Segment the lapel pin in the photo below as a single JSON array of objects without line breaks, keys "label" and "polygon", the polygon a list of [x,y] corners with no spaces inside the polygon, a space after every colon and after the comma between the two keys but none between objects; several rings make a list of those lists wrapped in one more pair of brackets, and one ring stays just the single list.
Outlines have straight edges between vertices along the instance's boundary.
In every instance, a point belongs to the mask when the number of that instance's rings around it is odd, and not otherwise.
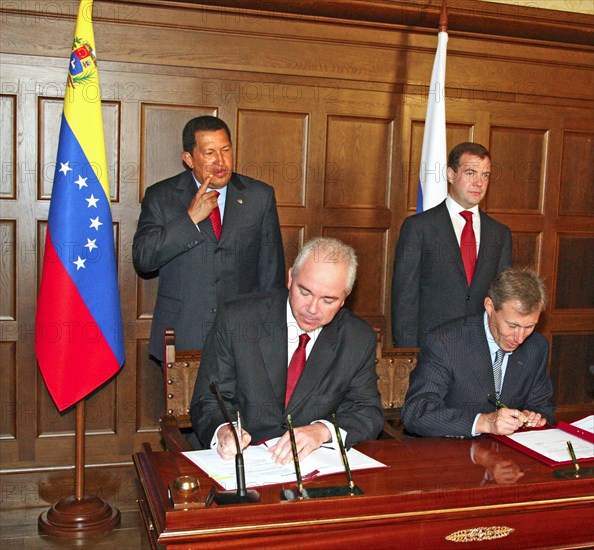
[{"label": "lapel pin", "polygon": [[237,199],[237,201],[239,204],[243,204],[243,200],[241,199]]}]

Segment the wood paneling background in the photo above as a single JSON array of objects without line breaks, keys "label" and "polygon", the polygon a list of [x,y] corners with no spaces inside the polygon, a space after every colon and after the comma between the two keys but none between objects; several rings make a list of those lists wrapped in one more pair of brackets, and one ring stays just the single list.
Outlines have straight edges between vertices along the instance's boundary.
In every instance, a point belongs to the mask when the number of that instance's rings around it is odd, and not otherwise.
[{"label": "wood paneling background", "polygon": [[[356,247],[362,268],[349,306],[389,334],[390,288],[394,248],[402,220],[414,212],[420,152],[441,1],[385,0],[288,1],[235,0],[183,2],[173,0],[95,1],[94,15],[125,333],[126,363],[121,373],[87,400],[87,463],[96,464],[127,462],[144,440],[158,445],[158,418],[164,409],[160,371],[148,360],[147,347],[157,280],[138,279],[132,266],[131,245],[145,187],[181,170],[181,129],[189,117],[215,113],[228,121],[233,137],[237,170],[274,185],[289,264],[303,241],[320,234],[339,237]],[[513,230],[515,263],[534,266],[546,278],[551,302],[539,327],[552,343],[551,372],[561,413],[573,416],[592,408],[594,349],[594,96],[594,17],[458,0],[450,0],[446,103],[449,147],[462,140],[477,140],[490,148],[494,163],[493,178],[483,208]],[[67,67],[78,1],[36,2],[1,2],[1,101],[0,262],[1,456],[4,469],[46,468],[73,464],[74,411],[58,414],[39,374],[34,355],[35,309]]]}]

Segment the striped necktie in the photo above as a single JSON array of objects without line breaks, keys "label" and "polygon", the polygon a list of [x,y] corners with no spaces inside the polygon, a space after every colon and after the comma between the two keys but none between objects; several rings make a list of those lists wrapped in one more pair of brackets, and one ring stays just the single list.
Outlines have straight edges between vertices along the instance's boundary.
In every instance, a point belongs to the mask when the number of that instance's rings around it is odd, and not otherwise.
[{"label": "striped necktie", "polygon": [[494,381],[496,397],[499,398],[501,393],[502,379],[502,368],[503,360],[505,353],[502,349],[497,349],[495,360],[493,364],[493,369]]}]

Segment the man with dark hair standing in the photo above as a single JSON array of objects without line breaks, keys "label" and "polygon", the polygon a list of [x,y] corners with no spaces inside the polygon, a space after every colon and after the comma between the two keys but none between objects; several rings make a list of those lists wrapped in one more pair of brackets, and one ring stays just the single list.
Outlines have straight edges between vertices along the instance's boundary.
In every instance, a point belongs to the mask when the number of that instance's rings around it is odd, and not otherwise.
[{"label": "man with dark hair standing", "polygon": [[284,287],[285,280],[284,253],[273,187],[262,182],[233,172],[233,154],[229,129],[223,120],[212,116],[200,116],[189,121],[183,131],[183,161],[189,170],[150,186],[146,191],[133,245],[133,264],[142,277],[159,276],[159,284],[151,331],[149,354],[159,361],[163,361],[164,329],[172,326],[176,332],[176,346],[178,350],[202,349],[207,334],[214,320],[217,309],[224,300],[242,294]]},{"label": "man with dark hair standing", "polygon": [[480,144],[465,141],[453,148],[449,155],[447,172],[448,182],[448,195],[444,202],[435,207],[406,219],[402,225],[395,253],[392,288],[392,330],[395,347],[419,347],[428,331],[442,323],[455,318],[481,312],[487,291],[494,277],[512,264],[512,245],[510,229],[479,210],[478,205],[487,192],[491,170],[491,162],[488,150]]},{"label": "man with dark hair standing", "polygon": [[554,420],[555,407],[552,401],[552,385],[548,375],[549,346],[547,340],[534,330],[547,301],[543,281],[531,270],[509,268],[498,275],[493,282],[484,301],[484,313],[454,320],[438,327],[426,335],[417,365],[410,374],[410,384],[402,410],[403,425],[408,432],[422,436],[448,436],[469,437],[487,433],[510,435],[521,427],[540,427]]}]

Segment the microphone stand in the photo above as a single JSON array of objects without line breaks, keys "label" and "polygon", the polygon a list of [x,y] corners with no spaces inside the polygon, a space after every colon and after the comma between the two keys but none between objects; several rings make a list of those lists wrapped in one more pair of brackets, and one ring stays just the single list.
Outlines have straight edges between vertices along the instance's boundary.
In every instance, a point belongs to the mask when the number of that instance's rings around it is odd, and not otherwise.
[{"label": "microphone stand", "polygon": [[[244,460],[243,453],[236,427],[234,426],[220,392],[217,380],[211,380],[211,388],[215,395],[221,411],[233,434],[236,446],[237,452],[235,456],[236,478],[237,487],[236,491],[223,491],[214,493],[214,502],[221,505],[259,502],[260,498],[258,491],[246,489]],[[238,424],[237,428],[241,430],[240,416],[238,411]]]}]

